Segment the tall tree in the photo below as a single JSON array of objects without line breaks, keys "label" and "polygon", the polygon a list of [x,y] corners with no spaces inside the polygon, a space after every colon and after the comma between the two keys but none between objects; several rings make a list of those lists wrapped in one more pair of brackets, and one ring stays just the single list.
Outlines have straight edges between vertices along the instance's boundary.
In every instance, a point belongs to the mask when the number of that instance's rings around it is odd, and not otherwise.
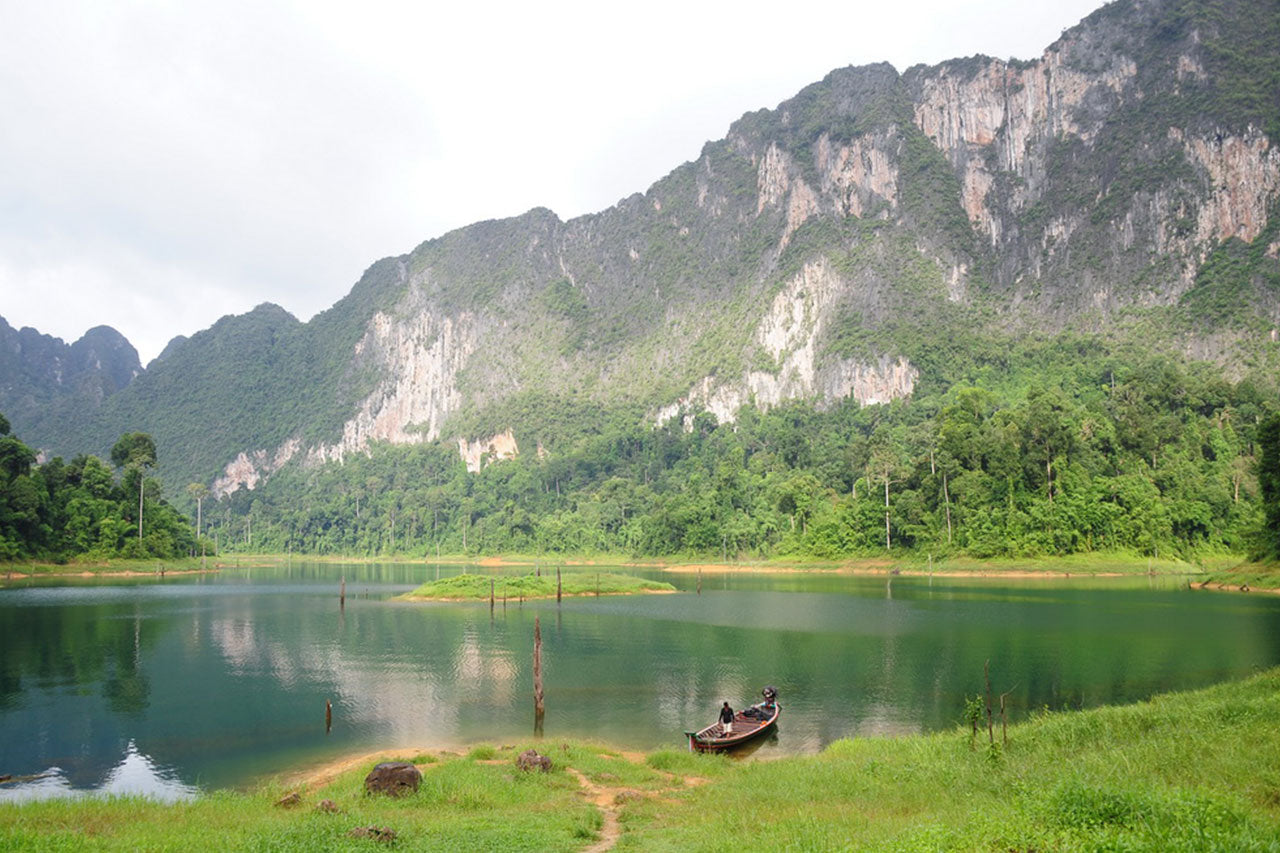
[{"label": "tall tree", "polygon": [[1273,557],[1280,556],[1280,413],[1269,415],[1259,426],[1257,436],[1259,454],[1257,474],[1263,505],[1265,524],[1263,532],[1263,541],[1266,551]]},{"label": "tall tree", "polygon": [[113,447],[111,453],[111,460],[119,468],[133,468],[137,470],[139,477],[138,537],[140,547],[143,540],[143,513],[145,486],[145,471],[156,464],[156,449],[154,441],[149,434],[138,432],[123,434]]},{"label": "tall tree", "polygon": [[202,502],[209,494],[209,489],[201,483],[192,483],[187,486],[187,493],[197,504],[196,537],[196,541],[199,542],[202,535]]}]

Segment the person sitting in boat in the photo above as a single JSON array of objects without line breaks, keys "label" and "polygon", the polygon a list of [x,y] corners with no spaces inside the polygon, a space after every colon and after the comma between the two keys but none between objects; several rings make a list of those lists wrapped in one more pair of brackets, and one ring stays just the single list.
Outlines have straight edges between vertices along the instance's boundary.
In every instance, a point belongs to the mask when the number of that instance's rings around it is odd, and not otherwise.
[{"label": "person sitting in boat", "polygon": [[720,711],[720,721],[722,724],[725,736],[731,734],[734,717],[734,712],[727,701],[725,701]]}]

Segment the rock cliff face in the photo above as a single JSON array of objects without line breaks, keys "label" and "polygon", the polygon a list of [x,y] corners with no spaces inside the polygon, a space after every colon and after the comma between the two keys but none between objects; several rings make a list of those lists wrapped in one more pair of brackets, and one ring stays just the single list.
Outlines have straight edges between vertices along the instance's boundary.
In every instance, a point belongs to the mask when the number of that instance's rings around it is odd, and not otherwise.
[{"label": "rock cliff face", "polygon": [[[182,405],[199,421],[201,399],[178,395],[183,379],[234,352],[269,360],[276,375],[305,374],[306,381],[282,380],[265,401],[271,422],[218,438],[219,492],[252,487],[283,465],[337,462],[378,442],[455,441],[469,469],[516,454],[520,444],[555,454],[554,433],[525,434],[547,405],[625,406],[659,423],[708,411],[731,422],[743,406],[769,407],[800,398],[825,407],[850,398],[869,405],[909,396],[921,381],[947,381],[938,350],[957,336],[1116,330],[1145,311],[1164,310],[1190,330],[1171,347],[1229,365],[1263,325],[1280,320],[1280,225],[1273,215],[1280,203],[1280,110],[1272,82],[1280,70],[1280,12],[1238,0],[1120,0],[1096,12],[1030,62],[974,57],[899,72],[886,64],[839,69],[776,108],[743,115],[725,135],[647,190],[599,213],[563,222],[548,210],[470,226],[373,265],[344,301],[306,325],[267,309],[184,341],[121,395],[168,425]],[[1236,297],[1204,272],[1215,257],[1245,245],[1248,265]],[[258,395],[248,360],[243,368],[215,370],[224,408]],[[1252,333],[1219,309],[1237,303]],[[181,475],[204,481],[213,473],[200,463]],[[218,341],[234,333],[252,344],[223,347]]]}]

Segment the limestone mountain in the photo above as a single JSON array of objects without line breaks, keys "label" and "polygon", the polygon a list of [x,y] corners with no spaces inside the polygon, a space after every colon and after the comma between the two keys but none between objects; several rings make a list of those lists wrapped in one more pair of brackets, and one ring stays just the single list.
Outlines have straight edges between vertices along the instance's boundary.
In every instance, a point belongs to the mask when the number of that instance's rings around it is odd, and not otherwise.
[{"label": "limestone mountain", "polygon": [[899,71],[886,64],[839,69],[773,109],[749,113],[662,180],[604,211],[565,222],[543,208],[506,220],[475,223],[373,264],[346,298],[305,325],[273,305],[227,319],[173,346],[134,382],[80,422],[57,424],[13,418],[35,442],[60,451],[99,450],[128,428],[150,431],[169,455],[161,461],[167,476],[213,483],[219,494],[254,485],[284,465],[334,461],[377,442],[455,441],[472,460],[555,447],[559,419],[614,411],[655,422],[709,411],[723,422],[748,404],[764,408],[787,400],[884,402],[964,379],[1001,363],[1004,341],[1029,334],[1092,333],[1107,339],[1135,339],[1186,357],[1210,359],[1232,376],[1275,356],[1275,327],[1280,318],[1280,1],[1119,0],[1095,12],[1030,61],[973,57]]},{"label": "limestone mountain", "polygon": [[29,327],[15,329],[0,317],[0,410],[28,435],[47,435],[57,432],[58,421],[68,418],[80,420],[84,413],[96,411],[104,400],[129,385],[142,371],[136,350],[118,331],[106,325],[90,329],[78,340],[70,344]]}]

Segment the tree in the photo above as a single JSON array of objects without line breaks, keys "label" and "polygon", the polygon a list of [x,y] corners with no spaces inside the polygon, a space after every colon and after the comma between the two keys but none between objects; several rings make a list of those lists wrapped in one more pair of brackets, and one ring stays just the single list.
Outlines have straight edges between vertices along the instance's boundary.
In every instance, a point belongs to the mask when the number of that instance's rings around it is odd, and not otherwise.
[{"label": "tree", "polygon": [[878,428],[872,436],[870,458],[868,462],[869,478],[873,474],[875,479],[883,483],[884,495],[885,545],[886,551],[892,547],[890,516],[890,486],[900,481],[906,469],[902,453],[898,446],[896,436],[891,435],[888,430]]},{"label": "tree", "polygon": [[138,528],[139,545],[143,540],[143,505],[145,489],[145,471],[156,463],[156,449],[154,441],[148,434],[137,432],[123,434],[113,447],[111,453],[111,460],[119,468],[135,468],[139,476],[139,505]]},{"label": "tree", "polygon": [[1259,452],[1257,475],[1263,504],[1264,520],[1263,540],[1265,548],[1271,556],[1280,556],[1280,413],[1270,415],[1260,425],[1257,432],[1257,441]]},{"label": "tree", "polygon": [[209,489],[201,483],[192,483],[187,486],[187,493],[197,504],[196,538],[198,542],[203,534],[202,525],[202,502],[209,494]]}]

